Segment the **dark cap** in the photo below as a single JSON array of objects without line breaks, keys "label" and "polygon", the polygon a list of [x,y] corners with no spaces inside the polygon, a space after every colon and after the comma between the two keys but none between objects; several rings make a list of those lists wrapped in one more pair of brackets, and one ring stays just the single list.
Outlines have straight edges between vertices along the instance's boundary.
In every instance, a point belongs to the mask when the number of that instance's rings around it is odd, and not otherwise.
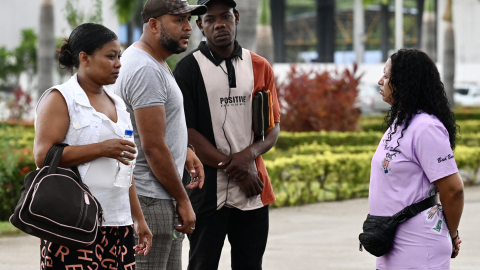
[{"label": "dark cap", "polygon": [[[234,8],[236,7],[236,2],[233,0],[221,0],[221,2],[223,2],[228,5]],[[198,0],[197,3],[199,5],[206,5],[213,0]]]},{"label": "dark cap", "polygon": [[204,15],[207,11],[207,7],[203,5],[189,5],[186,0],[148,0],[145,4],[143,10],[141,14],[145,24],[151,18],[156,18],[168,14],[174,15],[179,14],[191,13],[191,15]]}]

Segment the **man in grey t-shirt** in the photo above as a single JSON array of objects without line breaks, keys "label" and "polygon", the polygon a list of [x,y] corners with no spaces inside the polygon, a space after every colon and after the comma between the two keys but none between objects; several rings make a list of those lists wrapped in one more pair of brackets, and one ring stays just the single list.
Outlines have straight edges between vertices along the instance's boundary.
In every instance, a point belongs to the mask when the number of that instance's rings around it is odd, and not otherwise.
[{"label": "man in grey t-shirt", "polygon": [[136,256],[136,269],[166,269],[181,270],[181,250],[183,234],[192,233],[195,228],[195,215],[181,180],[184,167],[191,173],[193,180],[186,188],[202,188],[204,179],[203,165],[195,155],[193,149],[187,148],[188,138],[183,105],[183,96],[165,60],[172,54],[177,54],[186,50],[191,29],[189,22],[191,15],[200,15],[206,12],[206,6],[189,6],[187,1],[175,0],[147,0],[142,13],[144,23],[143,34],[138,42],[129,47],[123,54],[121,60],[122,66],[120,74],[114,87],[115,93],[123,98],[130,113],[134,132],[135,142],[138,148],[138,155],[134,172],[135,185],[145,219],[153,234],[152,248],[148,256]]}]

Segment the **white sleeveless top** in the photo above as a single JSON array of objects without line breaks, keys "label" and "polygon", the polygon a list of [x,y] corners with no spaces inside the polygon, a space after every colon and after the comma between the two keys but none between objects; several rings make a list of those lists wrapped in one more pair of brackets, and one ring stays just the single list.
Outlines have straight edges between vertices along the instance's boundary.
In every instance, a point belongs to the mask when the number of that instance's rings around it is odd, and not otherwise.
[{"label": "white sleeveless top", "polygon": [[[78,83],[76,73],[70,80],[63,84],[46,90],[39,100],[35,113],[35,125],[36,127],[37,114],[46,97],[50,94],[53,89],[57,89],[62,94],[66,101],[69,113],[70,121],[69,128],[63,142],[70,145],[84,145],[96,143],[111,139],[122,139],[125,129],[131,129],[132,126],[129,114],[122,99],[104,87],[105,93],[114,101],[117,114],[117,123],[115,123],[102,113],[98,112],[92,107],[86,94]],[[82,181],[86,184],[102,206],[105,220],[102,225],[105,226],[124,226],[133,224],[131,213],[129,195],[129,188],[121,188],[113,185],[117,168],[117,161],[110,158],[101,158],[79,165],[78,167]]]}]

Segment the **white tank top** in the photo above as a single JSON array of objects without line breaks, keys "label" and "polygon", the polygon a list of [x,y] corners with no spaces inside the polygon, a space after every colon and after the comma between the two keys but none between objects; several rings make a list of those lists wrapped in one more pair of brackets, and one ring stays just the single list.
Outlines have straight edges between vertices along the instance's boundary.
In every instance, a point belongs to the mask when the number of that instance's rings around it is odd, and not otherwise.
[{"label": "white tank top", "polygon": [[[83,182],[88,185],[90,189],[100,203],[103,209],[105,221],[103,222],[103,226],[124,226],[133,224],[129,198],[129,188],[123,188],[114,186],[115,176],[118,168],[117,164],[117,160],[110,158],[103,157],[92,161],[85,175]],[[110,120],[107,116],[98,112],[94,112],[102,119],[102,123],[98,142],[102,142],[111,139],[123,139],[118,134],[119,125]],[[121,110],[117,110],[118,119],[123,116]]]}]

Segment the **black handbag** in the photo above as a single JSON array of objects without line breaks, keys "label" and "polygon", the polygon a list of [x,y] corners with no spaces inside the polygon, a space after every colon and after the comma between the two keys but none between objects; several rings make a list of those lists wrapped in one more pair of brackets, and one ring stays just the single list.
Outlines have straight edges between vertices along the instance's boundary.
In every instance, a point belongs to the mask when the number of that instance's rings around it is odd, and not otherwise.
[{"label": "black handbag", "polygon": [[360,247],[360,251],[362,251],[362,246],[370,253],[375,256],[378,257],[382,256],[389,252],[392,247],[394,238],[398,225],[402,223],[423,211],[438,204],[438,196],[434,195],[417,203],[408,206],[399,212],[392,216],[375,216],[368,214],[363,226],[363,233],[359,234]]},{"label": "black handbag", "polygon": [[77,167],[67,168],[58,167],[64,149],[67,144],[55,144],[48,152],[44,162],[43,167],[29,173],[25,178],[21,192],[21,196],[15,208],[14,213],[10,218],[10,222],[16,227],[26,233],[49,241],[75,249],[82,248],[94,242],[96,238],[98,229],[102,222],[102,210],[101,205],[82,181]]},{"label": "black handbag", "polygon": [[269,97],[267,91],[259,91],[254,94],[253,99],[253,106],[252,119],[254,135],[256,137],[262,137],[263,139],[268,130],[270,124],[269,121],[270,120],[269,113],[270,110],[269,105]]}]

